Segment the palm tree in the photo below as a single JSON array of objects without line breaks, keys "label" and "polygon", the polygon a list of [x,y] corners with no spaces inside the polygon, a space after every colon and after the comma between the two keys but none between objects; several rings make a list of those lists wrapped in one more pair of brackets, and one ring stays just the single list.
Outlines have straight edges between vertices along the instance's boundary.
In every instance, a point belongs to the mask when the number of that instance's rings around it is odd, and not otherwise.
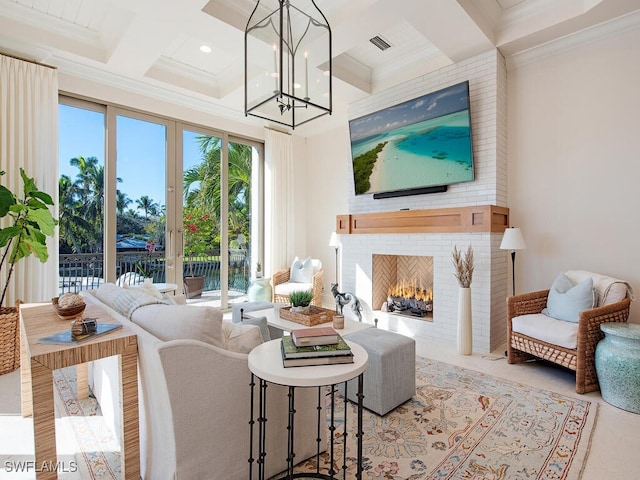
[{"label": "palm tree", "polygon": [[144,211],[145,218],[148,220],[149,214],[154,215],[156,214],[158,208],[158,204],[153,201],[150,197],[145,195],[136,200],[136,206],[140,209]]},{"label": "palm tree", "polygon": [[116,202],[117,213],[119,214],[123,214],[125,210],[133,201],[128,197],[126,193],[122,192],[118,189],[116,192],[117,197]]},{"label": "palm tree", "polygon": [[[82,234],[92,227],[86,220],[81,211],[82,204],[77,195],[73,184],[70,178],[66,175],[61,175],[59,182],[59,203],[60,207],[59,218],[60,245],[61,251],[66,251],[70,250],[77,253],[82,253],[83,249],[80,240],[85,236]],[[63,244],[68,246],[67,248]]]},{"label": "palm tree", "polygon": [[[201,163],[185,172],[183,181],[184,185],[184,200],[187,207],[199,206],[205,209],[213,218],[218,219],[221,205],[221,138],[203,135],[198,137],[203,158]],[[229,145],[228,162],[229,229],[235,234],[243,233],[247,239],[250,233],[250,211],[252,146],[233,143]]]}]

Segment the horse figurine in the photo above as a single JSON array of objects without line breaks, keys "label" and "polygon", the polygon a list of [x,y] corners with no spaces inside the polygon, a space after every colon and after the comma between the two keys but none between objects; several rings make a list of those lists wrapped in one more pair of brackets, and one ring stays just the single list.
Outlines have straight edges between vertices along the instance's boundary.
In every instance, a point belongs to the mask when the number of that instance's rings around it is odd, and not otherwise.
[{"label": "horse figurine", "polygon": [[339,308],[339,313],[342,314],[343,312],[343,307],[351,302],[351,308],[358,318],[359,321],[362,322],[362,307],[358,298],[353,294],[348,292],[342,293],[338,291],[336,283],[331,283],[331,291],[334,297],[336,304]]}]

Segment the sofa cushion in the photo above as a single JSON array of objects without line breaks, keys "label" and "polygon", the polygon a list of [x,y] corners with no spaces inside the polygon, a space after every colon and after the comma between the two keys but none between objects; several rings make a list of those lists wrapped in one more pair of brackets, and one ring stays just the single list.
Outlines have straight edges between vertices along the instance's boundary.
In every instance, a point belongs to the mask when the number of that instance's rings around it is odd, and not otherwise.
[{"label": "sofa cushion", "polygon": [[529,314],[527,315],[517,316],[512,319],[512,331],[517,332],[539,340],[566,348],[573,349],[577,348],[578,323],[559,320],[543,314]]},{"label": "sofa cushion", "polygon": [[292,292],[297,291],[313,291],[313,283],[297,283],[287,282],[275,286],[274,290],[275,294],[285,296],[289,296]]},{"label": "sofa cushion", "polygon": [[592,277],[588,277],[576,284],[573,283],[564,273],[560,273],[553,283],[550,289],[547,301],[547,308],[542,312],[553,318],[571,322],[578,322],[579,312],[594,308],[595,300]]},{"label": "sofa cushion", "polygon": [[263,343],[263,338],[259,326],[245,323],[237,324],[232,322],[224,321],[222,329],[223,331],[223,348],[230,351],[248,354],[255,347]]},{"label": "sofa cushion", "polygon": [[289,281],[293,283],[311,283],[314,275],[312,259],[309,257],[302,261],[296,256],[291,266],[290,275]]},{"label": "sofa cushion", "polygon": [[223,315],[220,310],[212,307],[187,305],[149,305],[135,311],[131,320],[161,340],[166,341],[178,339],[189,339],[201,341],[224,349],[222,330]]}]

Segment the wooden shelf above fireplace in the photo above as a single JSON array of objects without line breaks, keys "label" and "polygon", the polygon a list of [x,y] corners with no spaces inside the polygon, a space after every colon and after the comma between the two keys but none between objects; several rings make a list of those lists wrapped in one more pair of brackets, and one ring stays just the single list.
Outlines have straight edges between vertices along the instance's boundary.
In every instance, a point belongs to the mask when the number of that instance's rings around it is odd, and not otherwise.
[{"label": "wooden shelf above fireplace", "polygon": [[491,205],[421,210],[406,210],[376,213],[340,215],[336,216],[336,233],[341,234],[422,233],[502,233],[509,224],[509,208]]}]

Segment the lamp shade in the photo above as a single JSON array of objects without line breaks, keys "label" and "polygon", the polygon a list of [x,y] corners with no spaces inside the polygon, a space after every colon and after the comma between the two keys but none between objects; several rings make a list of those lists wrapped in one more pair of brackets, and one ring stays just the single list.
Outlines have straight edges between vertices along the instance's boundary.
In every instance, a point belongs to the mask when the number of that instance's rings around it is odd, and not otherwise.
[{"label": "lamp shade", "polygon": [[513,227],[505,229],[505,230],[500,247],[500,249],[516,251],[514,250],[523,250],[527,248],[525,243],[520,228]]},{"label": "lamp shade", "polygon": [[332,231],[330,238],[328,246],[336,248],[339,246],[338,241],[337,235],[335,231],[333,233]]}]

